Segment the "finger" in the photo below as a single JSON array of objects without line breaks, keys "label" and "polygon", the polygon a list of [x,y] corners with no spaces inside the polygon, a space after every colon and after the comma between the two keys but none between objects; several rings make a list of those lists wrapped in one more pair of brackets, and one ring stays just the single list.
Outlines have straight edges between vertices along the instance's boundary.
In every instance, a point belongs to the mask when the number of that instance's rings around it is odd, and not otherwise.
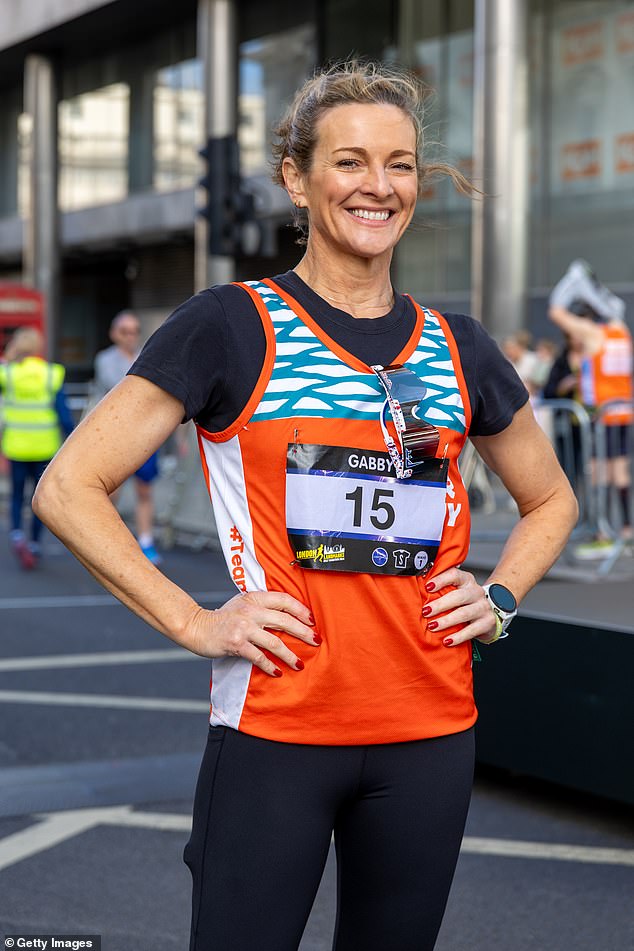
[{"label": "finger", "polygon": [[445,594],[429,602],[423,607],[422,612],[423,616],[428,618],[437,617],[441,615],[465,605],[476,604],[481,601],[485,604],[485,599],[481,589],[468,586],[458,588],[454,588]]},{"label": "finger", "polygon": [[459,584],[453,585],[442,594],[435,598],[429,600],[422,609],[422,616],[427,617],[434,617],[468,604],[480,604],[482,608],[487,605],[483,590],[472,575],[466,572],[460,572]]},{"label": "finger", "polygon": [[437,592],[448,587],[458,587],[466,583],[468,579],[473,578],[473,575],[457,567],[453,567],[430,578],[425,584],[425,589],[428,593]]},{"label": "finger", "polygon": [[470,604],[458,608],[442,615],[428,622],[428,629],[435,631],[442,631],[457,626],[470,624],[477,621],[485,616],[481,610],[476,606]]},{"label": "finger", "polygon": [[305,624],[309,625],[314,623],[310,609],[292,596],[284,592],[255,591],[244,596],[252,601],[269,609],[283,612],[297,618]]},{"label": "finger", "polygon": [[253,636],[252,643],[256,646],[266,650],[269,654],[273,654],[280,662],[297,671],[304,670],[304,663],[283,641],[283,640],[270,631],[266,630]]},{"label": "finger", "polygon": [[249,642],[245,642],[242,647],[239,655],[246,660],[269,676],[278,678],[283,676],[283,672],[276,663],[269,658],[265,653],[254,644]]},{"label": "finger", "polygon": [[254,616],[254,620],[260,627],[289,634],[299,639],[312,646],[316,646],[321,643],[321,639],[314,629],[292,616],[281,611],[268,610],[264,611],[260,610]]},{"label": "finger", "polygon": [[[467,622],[456,622],[455,619],[449,623],[447,618],[437,622],[437,627],[433,630],[442,637],[444,646],[449,647],[457,646],[475,638],[481,639],[483,643],[492,640],[496,631],[495,616],[490,611],[489,615],[479,616]],[[447,637],[443,637],[443,631],[450,629]]]}]

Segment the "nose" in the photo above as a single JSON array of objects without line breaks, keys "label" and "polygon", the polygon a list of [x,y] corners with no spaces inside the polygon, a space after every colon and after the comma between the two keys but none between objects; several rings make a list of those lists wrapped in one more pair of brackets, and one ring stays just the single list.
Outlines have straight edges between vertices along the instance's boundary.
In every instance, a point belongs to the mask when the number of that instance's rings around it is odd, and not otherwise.
[{"label": "nose", "polygon": [[368,166],[361,189],[364,194],[371,194],[379,198],[387,198],[395,192],[391,182],[390,177],[383,163],[375,163]]}]

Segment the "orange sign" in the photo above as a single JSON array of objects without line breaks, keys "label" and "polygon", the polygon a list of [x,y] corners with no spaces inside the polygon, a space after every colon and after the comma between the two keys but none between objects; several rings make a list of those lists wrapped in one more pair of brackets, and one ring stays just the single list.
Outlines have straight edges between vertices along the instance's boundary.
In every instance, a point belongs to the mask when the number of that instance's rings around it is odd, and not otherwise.
[{"label": "orange sign", "polygon": [[616,20],[616,42],[617,50],[620,54],[624,54],[634,52],[634,12],[630,12],[620,15]]},{"label": "orange sign", "polygon": [[601,21],[593,21],[568,28],[562,34],[562,57],[564,66],[571,66],[586,63],[601,58],[604,53],[603,25]]},{"label": "orange sign", "polygon": [[601,144],[599,139],[591,139],[580,142],[567,144],[562,147],[561,179],[566,182],[596,178],[601,174]]},{"label": "orange sign", "polygon": [[617,136],[616,141],[615,167],[618,174],[625,174],[634,172],[634,132]]}]

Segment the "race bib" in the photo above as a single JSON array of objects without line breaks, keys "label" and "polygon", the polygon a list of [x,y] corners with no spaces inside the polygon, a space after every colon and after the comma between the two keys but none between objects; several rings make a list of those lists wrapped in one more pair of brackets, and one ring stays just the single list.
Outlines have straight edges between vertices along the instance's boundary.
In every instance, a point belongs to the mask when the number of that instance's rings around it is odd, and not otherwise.
[{"label": "race bib", "polygon": [[286,513],[288,537],[298,564],[308,569],[416,576],[426,574],[432,567],[438,551],[445,519],[448,460],[430,458],[417,468],[415,478],[398,479],[390,453],[360,449],[292,443],[288,445],[286,485]]}]

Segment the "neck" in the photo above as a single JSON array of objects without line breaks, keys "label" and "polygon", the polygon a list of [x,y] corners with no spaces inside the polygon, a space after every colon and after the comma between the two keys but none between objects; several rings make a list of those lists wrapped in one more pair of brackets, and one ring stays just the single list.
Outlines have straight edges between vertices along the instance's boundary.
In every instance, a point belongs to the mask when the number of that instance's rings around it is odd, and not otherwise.
[{"label": "neck", "polygon": [[375,318],[383,316],[391,310],[394,304],[394,295],[390,279],[389,266],[390,260],[366,259],[347,255],[343,261],[340,255],[335,262],[327,255],[319,255],[319,259],[309,244],[306,253],[294,270],[303,281],[330,304],[356,318]]}]

